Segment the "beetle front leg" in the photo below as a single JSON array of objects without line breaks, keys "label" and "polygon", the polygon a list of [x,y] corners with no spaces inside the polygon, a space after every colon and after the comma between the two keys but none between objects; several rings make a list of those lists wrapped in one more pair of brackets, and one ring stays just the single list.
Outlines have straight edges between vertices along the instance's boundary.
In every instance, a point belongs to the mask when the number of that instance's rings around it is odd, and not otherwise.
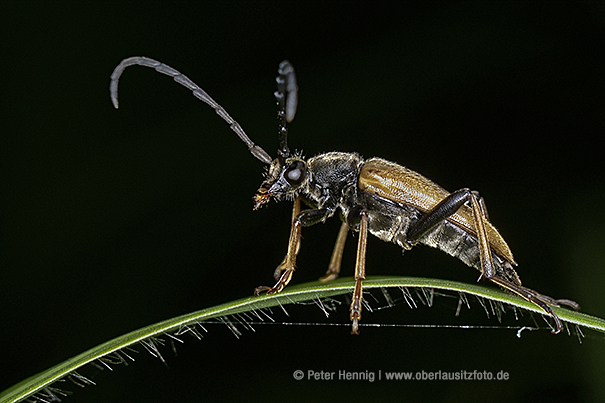
[{"label": "beetle front leg", "polygon": [[277,269],[282,273],[274,287],[262,286],[256,288],[254,293],[257,297],[262,292],[267,291],[267,294],[272,294],[280,292],[290,281],[295,270],[296,264],[296,259],[297,251],[301,236],[301,228],[313,225],[323,221],[328,218],[331,212],[329,209],[309,209],[301,212],[296,216],[292,223],[287,253],[283,263]]},{"label": "beetle front leg", "polygon": [[[300,196],[295,199],[293,206],[291,223],[293,223],[299,214],[301,210],[301,200]],[[279,264],[274,272],[274,277],[276,281],[280,279],[282,273],[286,266],[287,255],[280,264]],[[298,255],[300,248],[301,241],[301,237],[299,237],[295,249],[295,254]]]}]

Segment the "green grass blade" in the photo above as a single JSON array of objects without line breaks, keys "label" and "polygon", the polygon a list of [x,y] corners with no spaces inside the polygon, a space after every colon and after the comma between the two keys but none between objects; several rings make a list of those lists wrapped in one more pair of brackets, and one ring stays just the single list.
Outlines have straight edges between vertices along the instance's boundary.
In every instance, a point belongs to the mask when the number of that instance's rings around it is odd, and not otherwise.
[{"label": "green grass blade", "polygon": [[[230,315],[299,302],[309,301],[353,292],[354,280],[349,278],[326,283],[315,282],[289,287],[277,295],[245,298],[170,319],[130,332],[93,348],[23,381],[0,394],[0,403],[17,402],[42,392],[55,382],[74,373],[83,366],[126,348],[154,337],[160,337],[165,334],[176,332],[188,326],[193,326],[197,323]],[[543,314],[536,306],[520,298],[503,292],[498,289],[476,285],[436,279],[401,277],[370,277],[364,281],[364,290],[387,288],[421,288],[452,291],[472,295],[492,301],[505,303],[525,310]],[[581,326],[605,333],[605,320],[563,308],[552,308],[562,321]]]}]

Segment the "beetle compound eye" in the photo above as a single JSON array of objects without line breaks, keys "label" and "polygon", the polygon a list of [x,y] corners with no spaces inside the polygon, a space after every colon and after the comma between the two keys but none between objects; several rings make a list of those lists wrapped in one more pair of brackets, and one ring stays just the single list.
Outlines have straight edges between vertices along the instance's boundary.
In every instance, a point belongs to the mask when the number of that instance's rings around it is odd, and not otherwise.
[{"label": "beetle compound eye", "polygon": [[285,179],[292,185],[297,185],[301,183],[305,175],[306,168],[304,162],[300,161],[295,161],[289,165],[284,174]]}]

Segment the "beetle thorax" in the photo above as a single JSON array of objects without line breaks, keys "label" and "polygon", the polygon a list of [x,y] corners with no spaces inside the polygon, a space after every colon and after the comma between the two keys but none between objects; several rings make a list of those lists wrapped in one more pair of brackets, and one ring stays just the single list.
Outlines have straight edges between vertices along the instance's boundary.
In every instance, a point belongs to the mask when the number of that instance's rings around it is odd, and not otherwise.
[{"label": "beetle thorax", "polygon": [[303,192],[305,197],[319,208],[325,208],[333,210],[339,207],[344,207],[344,211],[349,209],[343,205],[347,204],[346,196],[349,189],[356,189],[357,180],[360,168],[363,163],[363,159],[357,153],[330,152],[313,157],[308,160],[309,179]]}]

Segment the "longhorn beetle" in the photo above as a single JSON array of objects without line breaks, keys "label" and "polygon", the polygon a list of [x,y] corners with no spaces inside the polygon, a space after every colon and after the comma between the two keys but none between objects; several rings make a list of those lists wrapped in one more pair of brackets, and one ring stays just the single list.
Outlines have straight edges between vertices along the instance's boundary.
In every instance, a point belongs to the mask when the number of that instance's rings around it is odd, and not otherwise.
[{"label": "longhorn beetle", "polygon": [[[477,193],[466,188],[450,193],[417,172],[380,158],[363,159],[358,153],[330,152],[306,159],[300,153],[291,153],[287,144],[287,124],[292,121],[296,113],[298,92],[294,70],[288,60],[279,64],[276,93],[279,145],[276,158],[272,159],[263,149],[253,143],[234,119],[202,89],[178,71],[160,62],[144,57],[131,57],[122,61],[111,74],[110,93],[114,107],[118,108],[117,89],[120,76],[125,68],[134,64],[150,67],[173,78],[177,82],[192,91],[194,96],[211,106],[247,146],[252,155],[269,166],[263,182],[253,198],[255,211],[272,199],[291,199],[294,203],[287,254],[274,273],[276,284],[272,287],[263,286],[256,288],[254,295],[278,293],[289,283],[296,268],[295,264],[301,241],[301,228],[324,222],[339,211],[342,222],[327,273],[319,279],[326,282],[339,276],[343,250],[348,230],[359,232],[354,277],[356,281],[350,308],[353,334],[358,334],[362,308],[362,282],[365,277],[365,257],[368,232],[384,241],[392,242],[407,250],[419,243],[440,249],[481,272],[479,280],[486,279],[538,306],[555,321],[553,335],[561,331],[562,323],[550,306],[566,305],[578,311],[579,305],[571,300],[551,298],[523,286],[513,266],[517,265],[509,248],[500,234],[490,223],[484,201]],[[311,208],[301,211],[301,201]]]}]

